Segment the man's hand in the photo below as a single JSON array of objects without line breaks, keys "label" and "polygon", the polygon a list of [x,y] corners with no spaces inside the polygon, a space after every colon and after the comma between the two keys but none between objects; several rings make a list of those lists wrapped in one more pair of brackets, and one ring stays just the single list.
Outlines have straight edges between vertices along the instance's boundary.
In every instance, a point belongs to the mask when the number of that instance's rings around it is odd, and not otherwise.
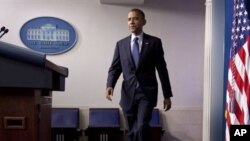
[{"label": "man's hand", "polygon": [[170,98],[166,98],[165,100],[164,98],[164,110],[166,111],[170,109],[172,104],[171,99]]},{"label": "man's hand", "polygon": [[106,90],[106,99],[109,99],[107,100],[112,101],[113,92],[113,88],[112,87],[108,87]]}]

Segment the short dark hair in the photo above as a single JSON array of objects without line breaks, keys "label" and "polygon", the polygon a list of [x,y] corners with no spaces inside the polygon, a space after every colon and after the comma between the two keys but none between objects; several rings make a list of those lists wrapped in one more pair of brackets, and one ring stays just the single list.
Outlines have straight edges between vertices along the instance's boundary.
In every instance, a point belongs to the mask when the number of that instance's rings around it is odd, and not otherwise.
[{"label": "short dark hair", "polygon": [[145,19],[145,15],[143,11],[142,10],[137,8],[134,8],[129,11],[131,12],[136,12],[140,14],[143,19]]}]

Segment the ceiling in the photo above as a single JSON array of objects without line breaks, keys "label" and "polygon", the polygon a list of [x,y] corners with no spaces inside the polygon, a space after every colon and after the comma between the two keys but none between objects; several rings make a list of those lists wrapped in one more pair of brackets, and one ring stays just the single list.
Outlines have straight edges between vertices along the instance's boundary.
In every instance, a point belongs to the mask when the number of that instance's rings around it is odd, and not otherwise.
[{"label": "ceiling", "polygon": [[136,4],[136,5],[140,4],[144,4],[144,0],[101,0],[99,1],[103,4],[121,4],[128,5],[132,5]]}]

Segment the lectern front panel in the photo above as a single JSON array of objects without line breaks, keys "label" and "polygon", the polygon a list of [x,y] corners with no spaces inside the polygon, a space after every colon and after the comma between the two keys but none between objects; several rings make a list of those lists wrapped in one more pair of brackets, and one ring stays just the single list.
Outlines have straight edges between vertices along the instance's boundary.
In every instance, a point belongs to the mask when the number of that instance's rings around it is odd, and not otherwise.
[{"label": "lectern front panel", "polygon": [[50,141],[51,139],[50,119],[51,113],[50,115],[51,109],[51,93],[50,91],[30,89],[10,89],[0,88],[0,139],[4,141]]}]

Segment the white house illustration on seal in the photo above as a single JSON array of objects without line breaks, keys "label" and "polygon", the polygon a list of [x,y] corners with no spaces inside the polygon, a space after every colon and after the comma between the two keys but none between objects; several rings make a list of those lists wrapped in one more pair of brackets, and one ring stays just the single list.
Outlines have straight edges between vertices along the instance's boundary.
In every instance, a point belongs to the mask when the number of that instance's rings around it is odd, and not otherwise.
[{"label": "white house illustration on seal", "polygon": [[63,29],[57,29],[57,27],[55,25],[51,24],[46,24],[38,28],[31,28],[27,30],[27,40],[45,41],[69,41],[70,39],[69,35],[69,30]]}]

